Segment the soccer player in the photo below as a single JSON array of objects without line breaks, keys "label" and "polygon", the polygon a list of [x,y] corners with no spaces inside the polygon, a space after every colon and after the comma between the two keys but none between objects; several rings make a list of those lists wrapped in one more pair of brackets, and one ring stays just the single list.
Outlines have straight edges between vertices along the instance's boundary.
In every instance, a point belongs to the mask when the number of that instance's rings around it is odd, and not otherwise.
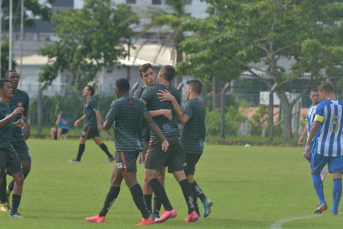
[{"label": "soccer player", "polygon": [[51,140],[56,140],[61,138],[61,135],[66,134],[69,132],[69,122],[70,122],[69,118],[65,115],[64,111],[61,111],[57,118],[55,125],[60,127],[58,128],[51,128],[51,133],[50,131],[51,136]]},{"label": "soccer player", "polygon": [[[142,94],[146,88],[150,87],[155,85],[156,74],[152,67],[151,63],[147,63],[139,66],[139,71],[140,77],[144,85],[139,89],[135,91],[134,96],[135,98],[140,99]],[[150,186],[146,183],[144,178],[142,185],[145,203],[146,203],[148,211],[152,218],[155,219],[159,218],[159,214],[161,206],[161,202],[157,198],[155,195],[154,200],[154,208],[152,212],[152,199],[153,191]],[[142,127],[142,140],[143,150],[140,159],[144,164],[145,159],[145,155],[148,149],[149,142],[150,138],[150,129],[147,123],[143,120]],[[171,110],[167,109],[162,109],[149,112],[153,118],[160,115],[164,115],[167,119],[172,119]],[[165,173],[165,167],[163,167],[157,178],[164,187]]]},{"label": "soccer player", "polygon": [[85,149],[85,143],[87,139],[93,138],[96,144],[105,152],[108,157],[108,162],[115,160],[114,156],[110,153],[106,145],[102,141],[100,137],[100,131],[104,130],[101,124],[101,120],[100,111],[97,102],[93,96],[94,92],[94,87],[87,85],[83,90],[83,94],[87,99],[85,107],[85,115],[84,115],[74,123],[74,126],[78,127],[81,121],[86,120],[85,126],[81,135],[78,153],[76,159],[69,161],[70,162],[80,162],[83,153]]},{"label": "soccer player", "polygon": [[[310,128],[314,120],[316,111],[316,107],[317,105],[320,101],[319,96],[319,92],[317,88],[311,90],[310,97],[312,104],[309,108],[308,110],[308,114],[306,117],[307,122],[305,127],[300,138],[299,139],[298,143],[303,146],[306,133],[308,138],[310,130]],[[329,172],[324,169],[321,172],[321,178],[323,182],[326,178]],[[310,163],[311,157],[307,158],[306,158]],[[303,149],[304,152],[306,148],[306,143]]]},{"label": "soccer player", "polygon": [[182,124],[181,129],[180,139],[186,155],[186,161],[187,165],[185,171],[187,178],[191,185],[193,193],[193,198],[194,206],[199,218],[201,217],[198,206],[197,197],[199,197],[203,204],[203,214],[204,218],[209,216],[213,202],[208,198],[205,195],[194,179],[195,167],[203,152],[204,146],[204,141],[206,133],[205,121],[206,113],[206,108],[199,98],[202,88],[202,83],[198,80],[187,81],[186,96],[187,100],[184,105],[184,111],[181,113],[179,105],[174,97],[167,91],[161,91],[158,93],[160,101],[171,101],[176,112],[178,122]]},{"label": "soccer player", "polygon": [[103,223],[105,220],[105,216],[112,205],[117,198],[119,194],[122,181],[124,179],[131,192],[134,201],[138,209],[140,210],[143,217],[137,225],[147,225],[155,223],[151,217],[150,217],[143,198],[143,193],[141,187],[137,182],[136,175],[137,170],[136,161],[140,151],[142,150],[141,139],[142,135],[141,131],[142,125],[141,119],[144,118],[153,132],[158,136],[161,141],[161,147],[164,152],[167,151],[169,145],[166,139],[152,119],[144,103],[137,99],[129,96],[130,85],[128,80],[124,79],[120,79],[116,81],[115,88],[115,92],[118,99],[112,102],[110,109],[106,117],[106,120],[104,124],[104,129],[110,129],[114,124],[114,135],[116,150],[116,156],[117,160],[113,172],[111,181],[112,185],[107,195],[103,208],[99,214],[89,218],[86,218],[86,221],[98,223]]},{"label": "soccer player", "polygon": [[[14,118],[20,113],[24,112],[24,108],[22,106],[18,106],[14,111],[11,111],[9,104],[10,98],[14,97],[13,96],[13,90],[10,81],[7,79],[0,79],[0,186],[3,181],[3,179],[6,175],[6,171],[15,179],[14,188],[12,196],[12,207],[10,217],[22,217],[17,211],[20,204],[24,178],[22,167],[19,157],[14,148],[12,142],[12,135],[13,127],[17,127],[21,128],[26,124],[20,119],[16,122],[14,122]],[[5,195],[1,198],[6,198],[6,192]]]},{"label": "soccer player", "polygon": [[[31,169],[31,157],[29,149],[25,141],[30,137],[30,117],[28,112],[29,110],[29,97],[27,93],[17,88],[19,83],[20,78],[15,70],[10,70],[5,73],[5,79],[8,79],[12,87],[13,91],[13,97],[9,101],[9,106],[11,111],[13,111],[18,107],[23,107],[25,111],[14,117],[13,122],[17,122],[19,119],[23,120],[25,124],[24,129],[19,127],[13,128],[12,135],[12,144],[21,161],[24,177],[25,180]],[[2,185],[0,185],[0,197],[2,209],[4,211],[10,209],[10,195],[14,188],[14,180],[12,180],[6,188],[7,181],[5,175]],[[5,208],[5,202],[7,202],[7,206]],[[5,195],[8,196],[4,199]]]},{"label": "soccer player", "polygon": [[[312,177],[314,188],[319,199],[319,204],[314,213],[319,214],[326,210],[327,210],[327,204],[325,200],[323,183],[320,177],[320,172],[327,163],[329,172],[332,173],[333,183],[333,206],[331,212],[334,216],[338,214],[338,208],[342,192],[342,183],[343,161],[342,151],[343,139],[342,130],[343,132],[343,102],[335,98],[333,85],[329,82],[323,82],[319,87],[319,93],[323,101],[317,105],[315,118],[311,126],[309,136],[304,153],[304,158],[312,157],[311,162]],[[311,143],[312,139],[314,142],[313,147]]]},{"label": "soccer player", "polygon": [[159,127],[164,135],[167,139],[170,145],[168,151],[164,152],[161,148],[161,142],[154,133],[150,133],[151,138],[145,160],[145,179],[157,197],[164,207],[164,211],[161,217],[155,220],[155,222],[163,222],[168,219],[176,217],[177,213],[170,203],[164,188],[157,178],[159,171],[161,171],[164,166],[168,166],[168,172],[173,174],[175,178],[181,187],[188,207],[187,223],[196,221],[198,216],[194,209],[192,188],[185,175],[184,168],[186,164],[184,151],[180,142],[176,116],[171,102],[167,101],[161,102],[158,98],[157,93],[161,90],[168,90],[180,103],[180,97],[177,89],[169,85],[175,77],[175,70],[170,64],[162,67],[158,75],[158,85],[146,88],[142,95],[142,101],[146,104],[149,111],[164,109],[172,109],[172,121],[162,116],[158,116],[153,118],[155,122]]}]

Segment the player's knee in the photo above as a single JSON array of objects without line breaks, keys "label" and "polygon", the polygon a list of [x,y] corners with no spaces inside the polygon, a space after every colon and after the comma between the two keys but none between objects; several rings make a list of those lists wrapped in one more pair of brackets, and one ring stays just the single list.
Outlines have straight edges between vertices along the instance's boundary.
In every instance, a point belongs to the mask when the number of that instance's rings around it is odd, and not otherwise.
[{"label": "player's knee", "polygon": [[23,173],[24,175],[28,175],[29,174],[31,170],[31,166],[26,166],[28,167],[23,167]]},{"label": "player's knee", "polygon": [[24,181],[24,177],[23,173],[19,173],[21,174],[16,174],[14,177],[14,179],[16,183],[17,184],[22,186]]}]

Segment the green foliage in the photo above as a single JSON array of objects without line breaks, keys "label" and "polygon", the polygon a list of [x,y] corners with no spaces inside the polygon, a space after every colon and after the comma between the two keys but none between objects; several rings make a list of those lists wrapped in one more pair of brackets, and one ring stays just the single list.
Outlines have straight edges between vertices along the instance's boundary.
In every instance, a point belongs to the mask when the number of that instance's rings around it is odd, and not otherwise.
[{"label": "green foliage", "polygon": [[115,5],[111,0],[86,0],[82,9],[74,9],[63,11],[52,17],[52,22],[57,23],[57,26],[54,31],[61,40],[51,45],[48,45],[41,49],[43,55],[49,57],[49,63],[43,67],[42,71],[39,76],[39,81],[48,81],[50,84],[56,77],[59,72],[69,71],[73,77],[73,81],[78,87],[82,87],[85,83],[93,79],[100,70],[107,69],[107,72],[112,72],[115,67],[119,67],[122,65],[117,60],[126,57],[128,53],[126,47],[133,33],[131,26],[139,22],[132,11],[130,5],[124,4]]},{"label": "green foliage", "polygon": [[[226,107],[225,124],[225,134],[229,136],[235,136],[238,129],[237,121],[238,122],[244,122],[245,120],[244,116],[233,106],[228,106],[230,107]],[[207,113],[205,121],[206,125],[206,133],[207,135],[216,136],[220,136],[221,130],[221,111],[219,108],[212,111],[207,110]]]},{"label": "green foliage", "polygon": [[[0,78],[3,78],[5,74],[9,69],[9,39],[6,39],[1,45],[1,73]],[[12,69],[15,69],[17,65],[17,64],[14,59],[14,57],[12,54]]]}]

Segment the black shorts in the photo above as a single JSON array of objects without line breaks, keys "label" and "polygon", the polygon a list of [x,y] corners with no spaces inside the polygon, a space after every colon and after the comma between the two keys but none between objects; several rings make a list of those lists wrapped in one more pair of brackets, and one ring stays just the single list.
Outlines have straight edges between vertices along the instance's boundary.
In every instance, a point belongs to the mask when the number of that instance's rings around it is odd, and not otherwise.
[{"label": "black shorts", "polygon": [[22,166],[18,155],[16,152],[12,152],[2,148],[0,148],[0,178],[3,178],[6,174],[7,173],[23,173]]},{"label": "black shorts", "polygon": [[116,165],[118,169],[125,171],[129,173],[135,173],[137,172],[137,168],[136,161],[138,157],[139,153],[140,152],[120,152],[116,151],[115,155],[116,161]]},{"label": "black shorts", "polygon": [[100,133],[97,127],[93,127],[85,126],[82,132],[81,137],[83,138],[90,139],[96,137],[100,137]]},{"label": "black shorts", "polygon": [[194,175],[195,171],[195,166],[199,160],[202,154],[198,154],[186,153],[186,160],[187,166],[185,168],[185,172],[186,176],[189,175]]},{"label": "black shorts", "polygon": [[[65,134],[69,132],[69,130],[64,128],[62,128],[62,133],[60,134]],[[55,133],[55,140],[57,140],[57,128],[55,128],[56,132]]]},{"label": "black shorts", "polygon": [[186,162],[184,151],[178,136],[165,137],[169,143],[169,147],[166,153],[162,149],[162,142],[159,138],[155,138],[151,139],[148,148],[145,158],[145,168],[154,170],[158,171],[162,171],[163,166],[168,166],[168,172],[171,173],[178,171],[184,170],[184,167],[187,165]]},{"label": "black shorts", "polygon": [[143,141],[142,140],[143,150],[140,154],[141,160],[144,165],[145,161],[145,156],[148,149],[149,144],[149,140],[145,141]]},{"label": "black shorts", "polygon": [[12,144],[18,155],[20,159],[20,161],[30,162],[31,164],[31,157],[30,152],[27,145],[25,141],[23,140],[24,141],[17,142],[13,142]]}]

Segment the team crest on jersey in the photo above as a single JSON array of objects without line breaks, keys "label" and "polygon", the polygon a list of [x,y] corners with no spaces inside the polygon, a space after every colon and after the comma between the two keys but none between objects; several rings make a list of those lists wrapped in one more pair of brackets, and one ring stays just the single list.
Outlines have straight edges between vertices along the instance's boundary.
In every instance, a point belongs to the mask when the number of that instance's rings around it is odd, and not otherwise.
[{"label": "team crest on jersey", "polygon": [[167,123],[163,125],[163,131],[167,132],[171,130],[171,126]]},{"label": "team crest on jersey", "polygon": [[141,146],[141,141],[139,140],[137,140],[137,144],[140,148]]},{"label": "team crest on jersey", "polygon": [[18,102],[17,106],[20,107],[24,106],[23,105],[22,102]]}]

